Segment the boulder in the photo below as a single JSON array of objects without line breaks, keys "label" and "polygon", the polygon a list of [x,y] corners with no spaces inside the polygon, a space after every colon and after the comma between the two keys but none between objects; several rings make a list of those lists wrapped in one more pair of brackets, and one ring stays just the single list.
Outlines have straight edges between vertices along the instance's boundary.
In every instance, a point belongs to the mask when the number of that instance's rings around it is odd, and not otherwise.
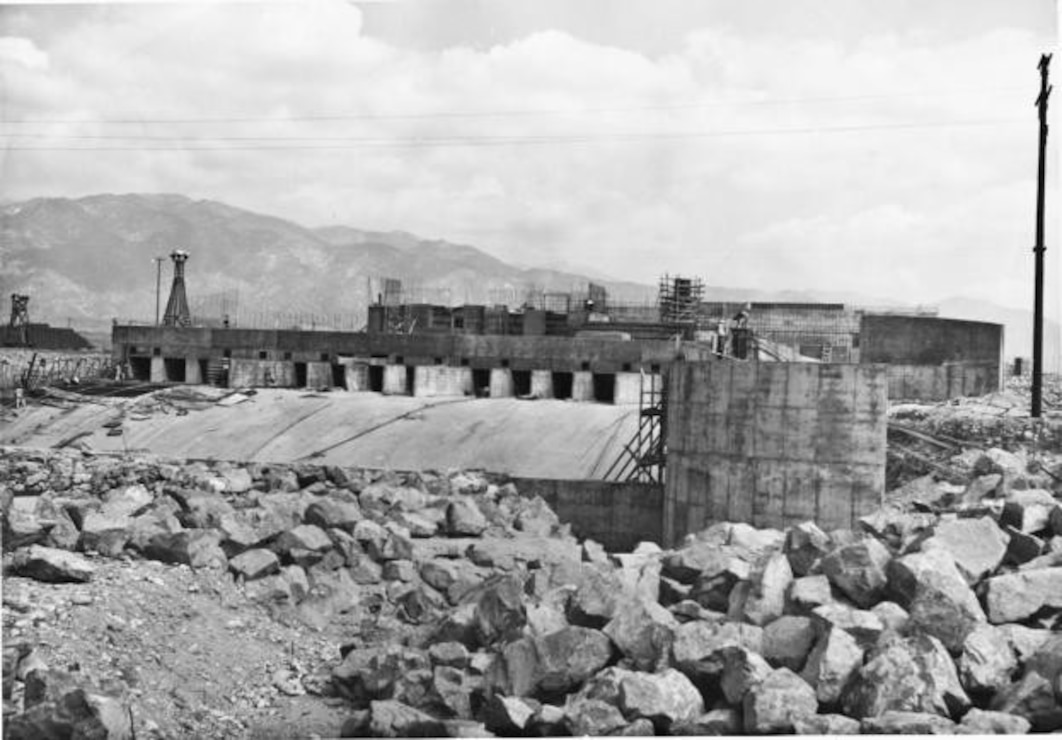
[{"label": "boulder", "polygon": [[[371,539],[365,545],[366,552],[375,562],[382,563],[392,560],[413,560],[414,548],[412,543],[408,537],[398,532],[387,532],[383,539]],[[357,531],[354,536],[357,540]]]},{"label": "boulder", "polygon": [[526,609],[524,603],[522,584],[517,577],[496,577],[486,583],[475,605],[475,625],[480,642],[485,645],[509,641],[520,634],[526,622]]},{"label": "boulder", "polygon": [[820,714],[803,718],[799,718],[794,721],[794,733],[798,735],[818,735],[826,737],[833,737],[860,734],[860,722],[856,720],[841,714]]},{"label": "boulder", "polygon": [[955,725],[951,720],[935,713],[889,710],[878,716],[863,719],[861,725],[861,734],[891,734],[910,735],[955,734],[956,730]]},{"label": "boulder", "polygon": [[813,572],[821,560],[830,551],[831,543],[829,536],[824,532],[812,521],[807,521],[792,527],[787,531],[784,546],[784,552],[788,559],[793,575],[799,578],[806,576]]},{"label": "boulder", "polygon": [[723,670],[720,684],[724,696],[727,702],[732,705],[740,705],[748,691],[763,681],[773,670],[771,666],[762,656],[745,648],[727,648],[723,654]]},{"label": "boulder", "polygon": [[626,672],[620,683],[620,708],[626,718],[633,720],[640,718],[650,720],[657,734],[667,734],[672,726],[689,722],[704,713],[704,704],[700,693],[687,677],[677,670],[669,668],[658,673]]},{"label": "boulder", "polygon": [[740,582],[748,580],[752,574],[751,564],[735,549],[727,547],[706,550],[702,546],[690,549],[698,554],[696,561],[685,561],[690,564],[700,563],[703,567],[692,579],[693,588],[690,592],[691,597],[706,608],[725,611],[728,607],[733,588]]},{"label": "boulder", "polygon": [[618,707],[611,703],[598,699],[569,699],[565,706],[565,712],[568,716],[571,732],[576,737],[613,735],[618,734],[629,724]]},{"label": "boulder", "polygon": [[733,570],[732,580],[747,578],[749,568],[747,554],[735,548],[713,542],[695,541],[679,549],[668,553],[662,559],[662,575],[685,584],[694,584],[699,580],[714,578]]},{"label": "boulder", "polygon": [[470,664],[470,653],[464,645],[455,641],[433,643],[427,651],[432,664],[436,666],[449,666],[464,669]]},{"label": "boulder", "polygon": [[416,671],[431,671],[431,665],[428,656],[422,651],[395,645],[354,648],[346,652],[341,663],[332,669],[332,685],[338,695],[348,699],[358,708],[368,707],[373,699],[390,698],[394,695],[396,685],[403,676]]},{"label": "boulder", "polygon": [[617,576],[610,571],[603,571],[591,565],[584,565],[581,570],[582,576],[581,581],[568,603],[567,617],[570,623],[595,628],[602,628],[614,617],[622,592],[622,588]]},{"label": "boulder", "polygon": [[602,630],[615,643],[630,665],[637,670],[654,671],[667,664],[678,622],[670,612],[654,601],[636,599],[622,602],[616,608],[615,615]]},{"label": "boulder", "polygon": [[296,550],[302,550],[314,552],[323,552],[332,548],[333,544],[326,532],[321,528],[312,524],[301,524],[280,534],[272,546],[275,551],[282,554],[287,554]]},{"label": "boulder", "polygon": [[962,501],[967,504],[976,504],[986,497],[991,497],[995,495],[1002,481],[1003,476],[998,473],[981,475],[974,478],[968,483],[962,497]]},{"label": "boulder", "polygon": [[886,640],[868,655],[866,663],[860,668],[849,690],[842,698],[845,714],[860,719],[878,716],[889,710],[933,713],[946,717],[960,716],[971,704],[961,685],[954,665],[942,643],[934,637],[922,634],[906,638],[895,636]]},{"label": "boulder", "polygon": [[11,569],[13,573],[40,581],[54,583],[83,583],[91,580],[95,572],[95,567],[83,556],[76,553],[38,545],[32,545],[16,551],[11,562]]},{"label": "boulder", "polygon": [[304,516],[305,523],[326,530],[334,528],[353,533],[354,526],[364,517],[357,502],[331,497],[325,497],[315,501],[307,507]]},{"label": "boulder", "polygon": [[871,611],[855,609],[841,604],[831,604],[816,608],[812,612],[812,618],[821,634],[827,627],[836,627],[849,633],[862,648],[868,649],[874,646],[885,629],[885,625],[877,614]]},{"label": "boulder", "polygon": [[[10,506],[3,517],[3,546],[5,550],[10,550],[25,546],[44,542],[49,532],[49,527],[33,512]],[[93,547],[84,549],[97,549]]]},{"label": "boulder", "polygon": [[753,625],[732,622],[714,623],[697,621],[679,625],[675,631],[675,638],[672,648],[673,664],[695,682],[716,679],[722,674],[725,658],[725,649],[734,647],[745,648],[757,653],[762,653],[763,629]]},{"label": "boulder", "polygon": [[1017,657],[1004,632],[992,625],[985,624],[978,627],[968,635],[963,644],[961,655],[958,661],[959,676],[964,689],[972,696],[990,696],[1010,684],[1018,666]]},{"label": "boulder", "polygon": [[743,700],[744,729],[746,733],[763,734],[792,733],[796,721],[814,716],[817,712],[818,706],[814,690],[802,679],[787,668],[780,668],[775,670],[762,681],[748,691]]},{"label": "boulder", "polygon": [[689,721],[676,724],[671,729],[671,735],[688,737],[693,736],[734,736],[742,734],[743,728],[742,724],[743,720],[742,714],[739,710],[727,707],[711,710]]},{"label": "boulder", "polygon": [[816,631],[812,618],[801,616],[783,615],[766,625],[763,635],[763,656],[773,667],[786,667],[795,672],[800,672],[805,664],[816,638]]},{"label": "boulder", "polygon": [[836,705],[845,695],[863,662],[864,650],[848,632],[835,626],[826,627],[808,658],[801,675],[814,689],[818,703],[827,706]]},{"label": "boulder", "polygon": [[216,528],[220,526],[224,518],[232,514],[235,510],[225,499],[216,493],[194,492],[179,498],[182,509],[178,516],[184,526],[190,528]]},{"label": "boulder", "polygon": [[898,604],[892,601],[883,601],[878,604],[869,611],[875,615],[880,619],[885,629],[901,633],[905,631],[910,620],[910,616],[908,612]]},{"label": "boulder", "polygon": [[78,676],[59,671],[33,671],[26,677],[25,696],[26,712],[4,717],[4,737],[13,740],[37,740],[41,738],[105,738],[109,740],[130,740],[134,737],[130,707],[122,699],[103,693]]},{"label": "boulder", "polygon": [[1010,538],[1004,562],[1013,565],[1020,565],[1033,560],[1042,555],[1045,549],[1045,544],[1042,539],[1034,535],[1025,533],[1008,525],[1005,530]]},{"label": "boulder", "polygon": [[1020,621],[1035,614],[1045,607],[1062,608],[1062,566],[1035,570],[1030,570],[992,577],[985,581],[985,610],[989,621],[995,624]]},{"label": "boulder", "polygon": [[488,521],[474,501],[468,498],[462,497],[451,500],[446,509],[446,532],[452,536],[479,536],[488,527]]},{"label": "boulder", "polygon": [[154,498],[143,484],[134,484],[111,490],[103,498],[100,513],[109,517],[120,518],[137,516],[153,503]]},{"label": "boulder", "polygon": [[886,569],[891,557],[885,546],[873,538],[865,538],[855,543],[834,549],[822,559],[822,570],[832,584],[847,596],[857,605],[863,608],[871,607],[883,598],[887,582]]},{"label": "boulder", "polygon": [[539,536],[550,536],[561,524],[559,519],[543,498],[536,495],[531,499],[522,501],[522,508],[517,514],[513,523],[514,527],[517,531]]},{"label": "boulder", "polygon": [[600,631],[580,626],[566,626],[554,632],[535,638],[534,645],[538,663],[537,688],[545,695],[565,694],[577,689],[588,679],[604,668],[611,661],[613,650],[609,638]]},{"label": "boulder", "polygon": [[428,714],[398,701],[391,700],[371,701],[368,734],[359,736],[382,738],[429,737],[441,737],[447,735],[444,723]]},{"label": "boulder", "polygon": [[427,517],[426,513],[435,509],[418,512],[400,512],[395,516],[395,521],[410,532],[410,536],[416,538],[429,538],[437,535],[440,524],[444,518],[444,513],[438,518]]},{"label": "boulder", "polygon": [[1050,491],[1033,489],[1029,490],[1011,492],[1004,505],[1000,520],[1001,524],[1011,526],[1022,532],[1033,534],[1049,529],[1051,513],[1057,505],[1056,501]]},{"label": "boulder", "polygon": [[229,560],[229,568],[235,574],[242,577],[246,580],[254,580],[278,572],[280,568],[280,563],[276,554],[272,551],[260,548],[248,550]]},{"label": "boulder", "polygon": [[129,540],[132,521],[131,517],[120,515],[109,515],[99,512],[94,512],[86,515],[82,523],[79,547],[85,551],[95,551],[109,557],[115,557],[120,554]]},{"label": "boulder", "polygon": [[786,592],[793,578],[787,557],[779,552],[768,557],[765,562],[751,574],[750,587],[741,607],[741,614],[747,622],[760,626],[764,626],[781,616],[784,610]]},{"label": "boulder", "polygon": [[1053,634],[1050,630],[1032,628],[1017,624],[1001,624],[996,628],[1005,636],[1010,646],[1014,651],[1019,663],[1023,664],[1039,650]]},{"label": "boulder", "polygon": [[1008,713],[984,710],[975,707],[969,710],[963,717],[958,729],[958,734],[966,734],[985,735],[996,734],[1019,735],[1028,733],[1031,726],[1027,719]]},{"label": "boulder", "polygon": [[536,708],[527,701],[519,697],[507,697],[494,694],[488,699],[486,705],[482,711],[482,717],[485,727],[492,732],[507,736],[522,734],[531,722],[536,713]]},{"label": "boulder", "polygon": [[187,529],[178,532],[159,534],[149,540],[144,551],[146,557],[168,563],[186,564],[194,568],[205,567],[226,567],[227,559],[220,546],[220,536],[215,530]]},{"label": "boulder", "polygon": [[793,580],[788,591],[787,599],[786,612],[798,615],[808,615],[817,607],[835,602],[829,580],[826,576],[821,574],[801,577]]},{"label": "boulder", "polygon": [[1026,670],[1020,680],[1005,688],[997,694],[990,705],[990,709],[1022,718],[1029,722],[1033,732],[1055,732],[1062,729],[1062,708],[1053,682],[1039,672]]},{"label": "boulder", "polygon": [[952,558],[957,568],[970,586],[974,585],[997,568],[1006,554],[1010,537],[989,517],[943,520],[934,528],[932,536],[922,544],[922,550],[927,551],[936,548],[946,551]]},{"label": "boulder", "polygon": [[948,551],[938,548],[897,558],[889,565],[889,586],[902,605],[906,605],[910,618],[906,628],[910,631],[921,632],[940,639],[948,650],[954,653],[961,651],[964,639],[979,625],[987,620],[976,597]]}]

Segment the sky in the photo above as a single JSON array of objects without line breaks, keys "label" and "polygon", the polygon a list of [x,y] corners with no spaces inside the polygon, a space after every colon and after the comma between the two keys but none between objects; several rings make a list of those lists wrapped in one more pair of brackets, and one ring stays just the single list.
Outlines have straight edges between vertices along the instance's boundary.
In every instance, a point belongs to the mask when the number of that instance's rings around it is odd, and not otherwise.
[{"label": "sky", "polygon": [[[168,192],[215,200],[314,226],[340,224],[471,244],[516,264],[568,268],[652,285],[663,272],[702,276],[710,285],[780,290],[846,291],[922,305],[961,295],[1020,308],[1030,307],[1035,208],[1039,56],[1058,47],[1058,8],[1052,0],[383,0],[372,2],[317,1],[298,3],[206,2],[0,5],[0,200],[131,192]],[[1058,138],[1053,132],[1049,151],[1048,276],[1058,287]],[[1062,100],[1054,100],[1050,118],[1057,127]]]}]

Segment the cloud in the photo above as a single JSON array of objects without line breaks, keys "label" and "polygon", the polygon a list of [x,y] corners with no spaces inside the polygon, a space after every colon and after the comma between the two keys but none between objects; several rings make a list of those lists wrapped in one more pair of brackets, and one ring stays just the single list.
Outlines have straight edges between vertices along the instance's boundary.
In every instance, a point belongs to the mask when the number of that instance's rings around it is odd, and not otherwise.
[{"label": "cloud", "polygon": [[[922,302],[974,288],[993,298],[993,286],[970,266],[992,273],[993,256],[1029,222],[1028,186],[1036,166],[1031,100],[1039,49],[1053,40],[1029,27],[950,35],[942,28],[894,30],[835,39],[748,33],[726,23],[692,29],[666,54],[590,41],[564,29],[537,31],[494,45],[409,49],[366,34],[361,10],[348,3],[127,6],[69,9],[19,23],[19,38],[0,40],[7,117],[61,122],[5,126],[9,144],[53,150],[7,152],[1,194],[5,199],[104,192],[163,191],[215,199],[316,225],[336,222],[470,242],[520,263],[584,262],[622,278],[654,282],[659,271],[701,273],[713,284],[829,289],[853,284]],[[111,146],[119,151],[68,151]]]},{"label": "cloud", "polygon": [[31,39],[14,37],[0,37],[0,67],[8,65],[18,65],[29,70],[40,70],[47,69],[49,64],[48,55],[38,47]]}]

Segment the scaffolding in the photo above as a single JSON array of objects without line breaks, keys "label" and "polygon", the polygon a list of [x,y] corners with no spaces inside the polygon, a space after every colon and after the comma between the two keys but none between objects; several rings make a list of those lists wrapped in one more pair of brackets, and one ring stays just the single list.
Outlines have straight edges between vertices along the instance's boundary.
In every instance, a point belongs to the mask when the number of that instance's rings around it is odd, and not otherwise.
[{"label": "scaffolding", "polygon": [[625,446],[603,477],[607,480],[660,484],[664,484],[666,467],[666,377],[659,373],[646,373],[642,370],[640,380],[639,407],[639,424],[634,436]]},{"label": "scaffolding", "polygon": [[665,274],[659,279],[658,299],[659,315],[661,323],[673,326],[693,326],[697,324],[698,318],[698,311],[704,292],[704,282],[699,278],[690,278]]}]

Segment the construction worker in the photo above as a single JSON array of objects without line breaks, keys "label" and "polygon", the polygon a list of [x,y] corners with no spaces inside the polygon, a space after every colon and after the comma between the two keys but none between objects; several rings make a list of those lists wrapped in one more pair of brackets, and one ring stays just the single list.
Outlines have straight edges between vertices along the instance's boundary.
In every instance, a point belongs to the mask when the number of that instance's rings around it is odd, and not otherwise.
[{"label": "construction worker", "polygon": [[727,353],[727,344],[728,330],[726,321],[722,319],[717,324],[716,332],[717,336],[715,344],[715,352],[717,356],[721,357]]},{"label": "construction worker", "polygon": [[24,390],[22,386],[15,386],[15,408],[16,410],[25,408],[25,401]]},{"label": "construction worker", "polygon": [[733,317],[733,321],[735,328],[747,328],[751,310],[751,303],[745,303],[742,309]]}]

